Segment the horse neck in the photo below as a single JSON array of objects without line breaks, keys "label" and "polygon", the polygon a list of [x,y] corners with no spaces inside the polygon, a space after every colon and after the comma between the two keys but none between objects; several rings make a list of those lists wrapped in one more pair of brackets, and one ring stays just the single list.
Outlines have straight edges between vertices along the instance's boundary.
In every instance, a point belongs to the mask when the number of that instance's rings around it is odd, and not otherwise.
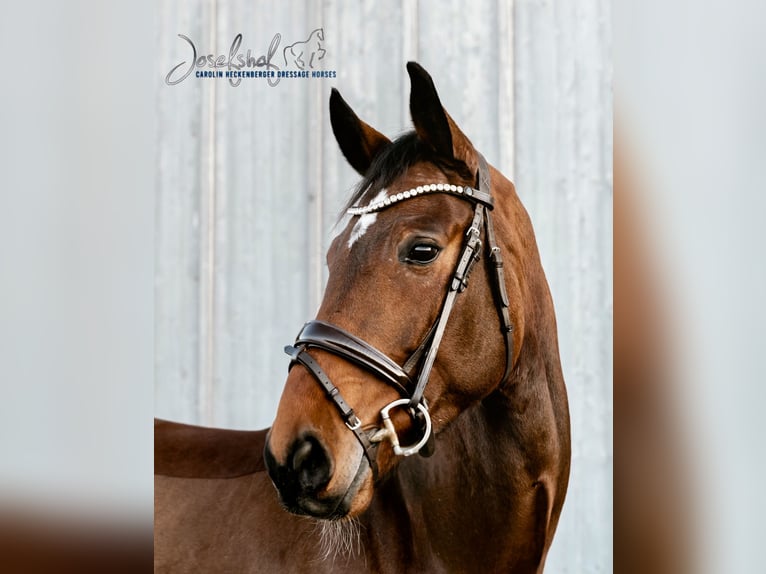
[{"label": "horse neck", "polygon": [[405,564],[410,572],[435,571],[540,572],[556,526],[566,490],[569,468],[569,423],[565,388],[559,360],[555,317],[547,281],[544,277],[529,217],[517,197],[511,183],[493,173],[493,180],[508,187],[502,191],[507,201],[495,211],[498,235],[509,269],[524,270],[524,276],[507,274],[517,330],[515,361],[509,381],[465,410],[436,437],[436,453],[428,459],[415,456],[402,460],[396,470],[379,485],[370,507],[360,518],[366,538],[366,559],[376,572],[400,572]]},{"label": "horse neck", "polygon": [[463,413],[437,437],[436,452],[430,460],[416,456],[403,460],[394,475],[381,484],[371,507],[362,519],[368,539],[368,559],[384,572],[386,563],[407,564],[411,571],[491,571],[536,572],[542,565],[556,522],[551,523],[552,506],[555,495],[548,487],[548,474],[553,472],[553,464],[540,464],[540,453],[526,453],[525,437],[535,433],[521,421],[529,414],[512,406],[506,393],[498,391]]},{"label": "horse neck", "polygon": [[371,508],[362,519],[370,539],[368,546],[374,557],[397,556],[400,564],[410,564],[413,571],[434,571],[434,561],[441,563],[445,571],[495,571],[536,572],[541,570],[556,527],[567,485],[569,469],[569,423],[565,388],[559,360],[555,318],[548,288],[533,238],[524,264],[539,271],[522,286],[522,296],[527,304],[517,358],[509,381],[463,413],[436,437],[436,454],[428,460],[417,456],[402,460],[394,474],[379,487]]}]

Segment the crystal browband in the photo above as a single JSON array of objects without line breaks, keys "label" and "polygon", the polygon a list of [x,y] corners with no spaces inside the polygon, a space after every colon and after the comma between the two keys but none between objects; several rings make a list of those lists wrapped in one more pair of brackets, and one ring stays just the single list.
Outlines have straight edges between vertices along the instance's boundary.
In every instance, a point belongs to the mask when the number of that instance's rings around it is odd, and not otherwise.
[{"label": "crystal browband", "polygon": [[474,201],[485,204],[491,210],[493,206],[491,197],[487,194],[467,186],[458,186],[450,184],[439,183],[419,186],[415,188],[388,196],[381,200],[376,201],[364,206],[356,206],[348,209],[347,213],[352,216],[363,215],[379,211],[400,201],[422,195],[434,193],[444,193],[464,198],[468,200]]}]

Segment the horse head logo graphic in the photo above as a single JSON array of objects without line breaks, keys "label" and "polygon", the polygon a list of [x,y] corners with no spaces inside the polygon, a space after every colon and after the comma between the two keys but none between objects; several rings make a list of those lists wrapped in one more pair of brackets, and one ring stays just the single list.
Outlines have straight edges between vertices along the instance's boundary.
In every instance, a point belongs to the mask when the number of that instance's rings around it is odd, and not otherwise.
[{"label": "horse head logo graphic", "polygon": [[322,59],[326,55],[326,50],[321,47],[324,40],[324,35],[323,28],[318,28],[312,32],[305,42],[297,42],[286,47],[283,52],[286,66],[293,64],[299,69],[314,68],[315,62]]}]

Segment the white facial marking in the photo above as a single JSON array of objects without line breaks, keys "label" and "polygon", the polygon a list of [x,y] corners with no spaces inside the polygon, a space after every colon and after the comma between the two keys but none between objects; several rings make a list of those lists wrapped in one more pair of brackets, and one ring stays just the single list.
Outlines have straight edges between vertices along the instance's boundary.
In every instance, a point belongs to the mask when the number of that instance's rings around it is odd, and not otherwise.
[{"label": "white facial marking", "polygon": [[344,232],[351,218],[350,214],[344,213],[342,217],[337,221],[331,230],[332,240],[334,240]]},{"label": "white facial marking", "polygon": [[[378,213],[370,213],[360,216],[353,228],[347,243],[347,247],[350,249],[356,241],[364,235],[372,224],[376,221]],[[383,200],[387,195],[387,190],[383,188],[371,202],[372,203],[376,203]]]}]

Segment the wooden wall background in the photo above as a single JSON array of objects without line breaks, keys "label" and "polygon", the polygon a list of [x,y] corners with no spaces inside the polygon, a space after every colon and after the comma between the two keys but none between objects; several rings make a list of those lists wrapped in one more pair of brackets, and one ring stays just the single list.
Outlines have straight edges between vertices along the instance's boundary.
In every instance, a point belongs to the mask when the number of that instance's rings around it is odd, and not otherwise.
[{"label": "wooden wall background", "polygon": [[416,59],[432,74],[446,108],[490,162],[512,179],[531,215],[557,311],[562,361],[569,391],[573,433],[573,463],[569,494],[547,568],[549,572],[583,573],[612,571],[612,163],[611,14],[608,0],[570,2],[546,0],[429,0],[392,2],[163,0],[158,6],[157,73],[162,77],[189,54],[178,33],[191,37],[200,53],[227,54],[235,35],[243,33],[242,52],[264,53],[275,33],[283,35],[281,47],[307,37],[316,27],[324,28],[326,56],[321,67],[337,71],[337,79],[283,80],[274,88],[251,78],[232,88],[226,80],[187,79],[172,87],[158,81],[157,106],[159,121],[156,185],[156,416],[185,422],[239,428],[262,428],[270,425],[288,367],[281,349],[317,310],[325,277],[324,256],[338,210],[358,179],[339,153],[330,128],[327,107],[330,88],[336,86],[360,116],[390,137],[410,128],[406,61]]}]

